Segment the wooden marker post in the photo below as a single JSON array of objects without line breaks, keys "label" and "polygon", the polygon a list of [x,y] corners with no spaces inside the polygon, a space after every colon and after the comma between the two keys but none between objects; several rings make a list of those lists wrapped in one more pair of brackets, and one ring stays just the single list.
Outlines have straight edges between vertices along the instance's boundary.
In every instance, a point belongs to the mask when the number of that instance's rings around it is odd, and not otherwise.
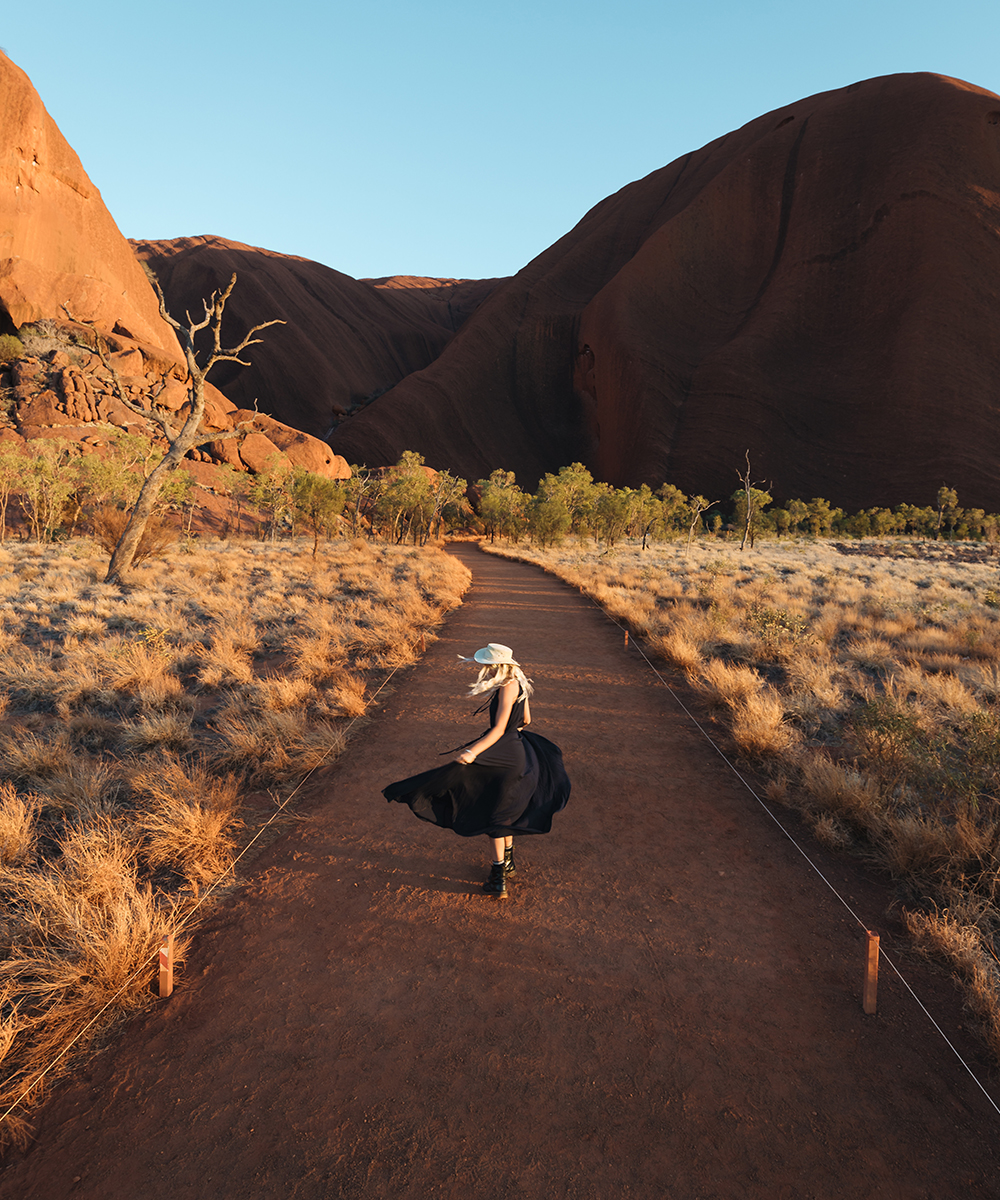
[{"label": "wooden marker post", "polygon": [[624,633],[624,646],[627,650],[629,643],[629,632],[626,630]]},{"label": "wooden marker post", "polygon": [[421,654],[425,653],[426,648],[425,641],[425,636],[423,632],[421,632],[419,644],[419,651]]},{"label": "wooden marker post", "polygon": [[871,1015],[876,1013],[879,954],[879,936],[870,931],[866,931],[867,946],[866,951],[866,967],[863,1000],[863,1008],[865,1013]]},{"label": "wooden marker post", "polygon": [[159,998],[167,998],[171,996],[173,988],[174,942],[176,936],[172,933],[164,934],[159,953]]}]

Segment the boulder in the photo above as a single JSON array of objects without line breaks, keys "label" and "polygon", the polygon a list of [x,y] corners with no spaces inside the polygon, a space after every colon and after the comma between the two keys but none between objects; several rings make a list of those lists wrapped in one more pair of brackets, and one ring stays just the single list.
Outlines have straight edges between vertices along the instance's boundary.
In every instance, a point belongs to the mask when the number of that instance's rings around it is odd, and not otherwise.
[{"label": "boulder", "polygon": [[176,413],[188,402],[188,389],[184,383],[176,379],[169,379],[166,385],[157,397],[156,403],[163,408]]},{"label": "boulder", "polygon": [[232,438],[207,443],[204,447],[214,461],[226,464],[240,470],[245,469],[245,465],[240,455],[239,439]]},{"label": "boulder", "polygon": [[34,394],[31,398],[20,401],[16,407],[16,419],[20,427],[33,426],[77,425],[78,421],[67,414],[59,396],[52,390],[47,389]]},{"label": "boulder", "polygon": [[218,389],[210,383],[205,384],[205,409],[201,427],[205,432],[228,430],[234,428],[234,416],[237,407]]},{"label": "boulder", "polygon": [[332,479],[346,479],[351,477],[350,467],[344,459],[334,453],[327,444],[264,414],[248,410],[240,410],[232,415],[233,425],[244,422],[266,435],[270,442],[286,455],[291,463],[313,473]]},{"label": "boulder", "polygon": [[251,432],[239,442],[240,459],[246,468],[256,473],[260,473],[276,467],[288,466],[289,461],[273,442],[262,433]]}]

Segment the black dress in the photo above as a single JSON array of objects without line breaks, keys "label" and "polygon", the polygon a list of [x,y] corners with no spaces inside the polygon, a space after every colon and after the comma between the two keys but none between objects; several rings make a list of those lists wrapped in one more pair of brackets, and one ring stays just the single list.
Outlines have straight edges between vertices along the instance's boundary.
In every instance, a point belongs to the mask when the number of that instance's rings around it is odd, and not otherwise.
[{"label": "black dress", "polygon": [[[502,736],[469,764],[451,762],[390,785],[382,791],[387,800],[407,804],[417,817],[467,837],[485,834],[493,837],[550,832],[553,814],[565,807],[571,790],[559,747],[542,736],[519,728],[524,714],[524,698],[519,698],[514,704]],[[495,691],[489,704],[491,727],[496,720],[500,690]]]}]

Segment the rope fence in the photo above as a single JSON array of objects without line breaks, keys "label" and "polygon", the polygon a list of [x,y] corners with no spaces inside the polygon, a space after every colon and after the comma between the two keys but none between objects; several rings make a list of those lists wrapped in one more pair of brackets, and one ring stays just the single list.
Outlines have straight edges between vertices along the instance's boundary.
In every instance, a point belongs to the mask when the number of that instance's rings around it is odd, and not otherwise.
[{"label": "rope fence", "polygon": [[683,701],[656,667],[645,651],[639,638],[633,633],[630,640],[629,630],[598,604],[591,600],[594,607],[623,633],[625,650],[632,646],[637,650],[649,668],[702,736],[814,872],[864,932],[869,946],[875,943],[869,957],[874,956],[874,971],[869,960],[865,983],[865,1011],[874,1012],[874,985],[873,976],[877,978],[877,964],[880,958],[900,981],[950,1049],[999,1117],[1000,1108],[912,987],[858,914],[785,826]]}]

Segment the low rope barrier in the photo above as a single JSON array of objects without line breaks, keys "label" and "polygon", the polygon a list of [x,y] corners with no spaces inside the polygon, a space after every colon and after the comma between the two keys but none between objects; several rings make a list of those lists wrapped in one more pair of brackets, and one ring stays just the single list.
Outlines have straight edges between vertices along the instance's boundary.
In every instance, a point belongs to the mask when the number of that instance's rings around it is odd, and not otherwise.
[{"label": "low rope barrier", "polygon": [[[624,633],[626,649],[630,645],[635,647],[653,673],[670,694],[676,703],[730,770],[753,797],[767,815],[865,933],[869,933],[868,928],[848,902],[764,801],[663,676],[646,653],[639,639],[633,634],[629,641],[629,631],[595,601],[588,597],[595,608]],[[883,948],[879,945],[878,953],[899,979],[998,1115],[1000,1108],[922,1001]]]},{"label": "low rope barrier", "polygon": [[[17,1098],[0,1116],[0,1124],[17,1108],[118,999],[145,972],[160,959],[160,947],[144,960],[103,1006],[74,1036],[20,1094]],[[207,886],[191,908],[173,928],[174,935],[190,927],[195,914],[237,865],[258,839],[279,816],[312,775],[322,767],[333,750],[332,745],[299,781],[292,790],[229,865]],[[369,699],[369,706],[400,669],[398,664],[389,673]],[[353,717],[343,731],[344,739],[364,714]],[[5,1088],[17,1078],[17,1072],[1,1083],[0,1088]],[[418,647],[423,653],[426,643],[422,633]]]}]

